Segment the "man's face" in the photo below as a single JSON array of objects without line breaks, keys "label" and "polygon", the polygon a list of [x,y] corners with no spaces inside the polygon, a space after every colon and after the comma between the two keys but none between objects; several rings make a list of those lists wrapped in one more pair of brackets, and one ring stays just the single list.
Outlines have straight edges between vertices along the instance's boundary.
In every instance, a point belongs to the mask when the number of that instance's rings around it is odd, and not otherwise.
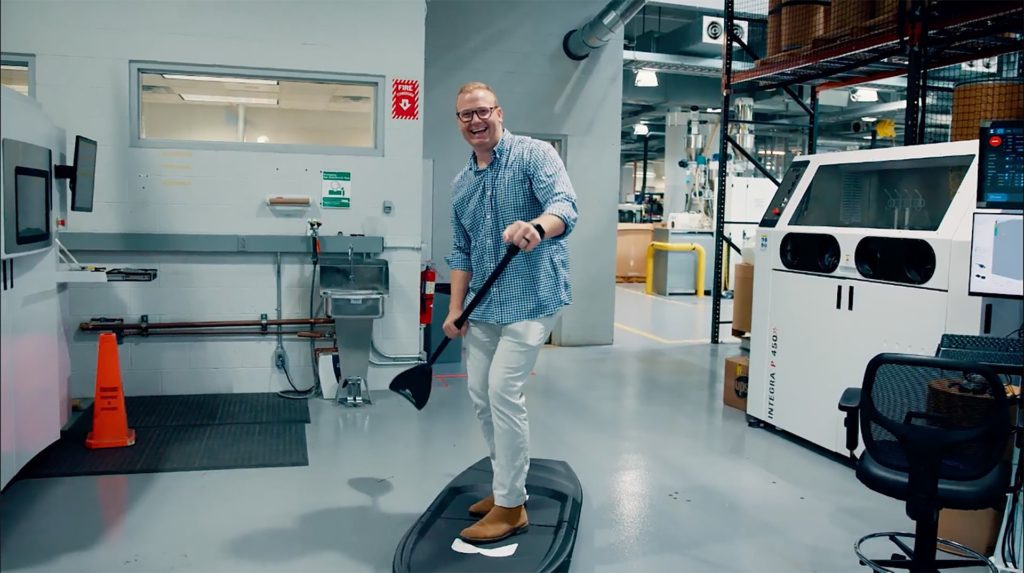
[{"label": "man's face", "polygon": [[[458,96],[456,104],[457,123],[464,138],[475,150],[488,151],[494,148],[500,139],[503,131],[502,116],[502,109],[498,107],[494,94],[484,89],[478,89]],[[487,119],[480,119],[482,114]],[[477,112],[470,114],[473,110]]]}]

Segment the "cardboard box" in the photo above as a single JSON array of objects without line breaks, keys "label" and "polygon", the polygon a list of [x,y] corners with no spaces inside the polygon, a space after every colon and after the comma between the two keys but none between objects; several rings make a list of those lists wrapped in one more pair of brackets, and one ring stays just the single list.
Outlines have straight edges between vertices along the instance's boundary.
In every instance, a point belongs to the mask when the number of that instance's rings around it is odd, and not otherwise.
[{"label": "cardboard box", "polygon": [[1002,519],[1002,511],[993,509],[975,510],[965,510],[943,509],[939,513],[938,532],[938,537],[960,543],[984,555],[993,555]]},{"label": "cardboard box", "polygon": [[723,398],[724,404],[745,412],[747,407],[747,392],[749,360],[748,356],[741,355],[726,358],[725,363]]},{"label": "cardboard box", "polygon": [[734,275],[735,279],[734,290],[732,326],[733,332],[746,333],[751,331],[751,326],[754,266],[743,262],[734,265]]},{"label": "cardboard box", "polygon": [[617,230],[616,275],[619,280],[636,280],[641,281],[646,278],[646,257],[647,249],[653,238],[653,224],[639,224],[619,223]]}]

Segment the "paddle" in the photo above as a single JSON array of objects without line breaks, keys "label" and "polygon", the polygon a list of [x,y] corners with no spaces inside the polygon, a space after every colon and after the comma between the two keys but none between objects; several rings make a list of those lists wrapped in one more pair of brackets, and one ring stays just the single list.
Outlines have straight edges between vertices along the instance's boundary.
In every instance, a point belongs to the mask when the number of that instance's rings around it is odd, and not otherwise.
[{"label": "paddle", "polygon": [[[433,379],[432,369],[433,365],[452,339],[446,336],[430,357],[427,363],[418,365],[408,369],[395,377],[388,388],[409,400],[418,410],[422,410],[429,398]],[[488,293],[494,283],[508,265],[512,259],[520,250],[519,246],[509,245],[503,258],[487,279],[477,294],[454,324],[456,329],[461,330],[472,312]]]}]

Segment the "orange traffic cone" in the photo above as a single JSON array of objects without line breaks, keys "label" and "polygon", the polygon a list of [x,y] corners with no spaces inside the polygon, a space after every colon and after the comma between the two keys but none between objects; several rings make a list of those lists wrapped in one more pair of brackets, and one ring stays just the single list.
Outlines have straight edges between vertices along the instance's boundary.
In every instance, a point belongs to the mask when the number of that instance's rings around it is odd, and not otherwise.
[{"label": "orange traffic cone", "polygon": [[92,449],[132,446],[135,442],[135,431],[128,428],[118,356],[116,335],[112,333],[102,333],[99,338],[99,345],[94,407],[93,412],[93,430],[86,436],[85,447]]}]

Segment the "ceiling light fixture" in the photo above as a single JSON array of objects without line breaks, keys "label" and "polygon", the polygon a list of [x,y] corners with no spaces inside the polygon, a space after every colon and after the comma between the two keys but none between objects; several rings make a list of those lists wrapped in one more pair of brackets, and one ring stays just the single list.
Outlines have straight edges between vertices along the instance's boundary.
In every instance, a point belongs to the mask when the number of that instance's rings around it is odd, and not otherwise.
[{"label": "ceiling light fixture", "polygon": [[864,116],[866,117],[861,117],[861,120],[865,122],[873,122],[877,121],[878,117],[868,116]]},{"label": "ceiling light fixture", "polygon": [[635,136],[645,136],[649,134],[649,129],[648,125],[641,123],[636,123],[633,127],[633,132]]},{"label": "ceiling light fixture", "polygon": [[851,100],[857,102],[878,102],[878,94],[877,90],[870,88],[856,88],[851,94]]},{"label": "ceiling light fixture", "polygon": [[721,113],[721,108],[716,108],[708,107],[705,112],[712,113]]},{"label": "ceiling light fixture", "polygon": [[278,85],[279,81],[275,80],[224,76],[209,76],[195,75],[173,74],[162,74],[163,79],[197,81],[249,84],[268,85]]},{"label": "ceiling light fixture", "polygon": [[656,87],[659,85],[657,75],[655,71],[651,69],[644,68],[636,71],[635,82],[635,87]]},{"label": "ceiling light fixture", "polygon": [[246,104],[263,105],[277,105],[278,101],[276,98],[247,97],[235,96],[225,96],[198,94],[179,94],[184,101],[191,102],[216,103]]}]

